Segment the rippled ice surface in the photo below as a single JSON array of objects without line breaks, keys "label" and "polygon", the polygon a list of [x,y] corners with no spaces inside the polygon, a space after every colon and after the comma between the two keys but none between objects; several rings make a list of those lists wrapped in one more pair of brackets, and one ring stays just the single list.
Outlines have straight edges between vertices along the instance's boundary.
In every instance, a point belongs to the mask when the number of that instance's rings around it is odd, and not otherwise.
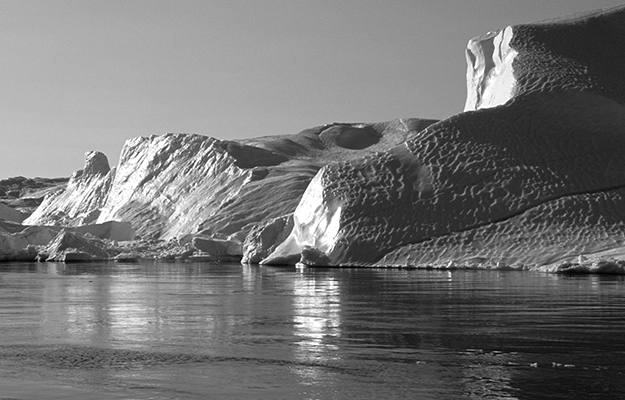
[{"label": "rippled ice surface", "polygon": [[351,399],[554,399],[625,398],[625,289],[623,277],[561,276],[530,272],[496,271],[438,271],[343,269],[304,269],[233,265],[181,264],[126,265],[122,264],[0,264],[0,399]]}]

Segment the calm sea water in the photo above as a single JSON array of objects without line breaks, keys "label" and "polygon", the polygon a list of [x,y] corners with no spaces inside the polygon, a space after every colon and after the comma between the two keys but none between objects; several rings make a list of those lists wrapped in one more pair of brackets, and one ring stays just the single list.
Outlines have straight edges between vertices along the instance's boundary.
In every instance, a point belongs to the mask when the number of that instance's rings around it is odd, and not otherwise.
[{"label": "calm sea water", "polygon": [[307,269],[230,265],[192,264],[0,264],[0,399],[447,399],[625,399],[625,280],[615,276],[561,276],[530,272],[496,271],[439,271],[344,269]]}]

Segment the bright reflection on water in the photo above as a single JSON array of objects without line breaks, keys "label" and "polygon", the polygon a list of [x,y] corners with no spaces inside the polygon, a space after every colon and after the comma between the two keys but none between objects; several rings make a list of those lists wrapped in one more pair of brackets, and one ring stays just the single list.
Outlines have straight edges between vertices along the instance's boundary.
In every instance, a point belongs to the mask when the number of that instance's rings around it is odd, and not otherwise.
[{"label": "bright reflection on water", "polygon": [[312,366],[307,366],[307,363],[320,364],[340,360],[340,348],[329,339],[340,337],[340,286],[332,276],[326,279],[318,280],[299,279],[294,281],[294,323],[295,329],[294,334],[298,337],[296,349],[294,353],[296,359],[303,362],[304,366],[296,368],[296,372],[301,378],[301,383],[307,385],[314,385],[324,380],[323,370]]},{"label": "bright reflection on water", "polygon": [[0,399],[199,399],[208,398],[317,399],[383,399],[404,398],[431,399],[552,399],[625,398],[625,285],[622,277],[563,276],[526,272],[478,271],[423,271],[356,269],[306,269],[204,264],[0,264]]}]

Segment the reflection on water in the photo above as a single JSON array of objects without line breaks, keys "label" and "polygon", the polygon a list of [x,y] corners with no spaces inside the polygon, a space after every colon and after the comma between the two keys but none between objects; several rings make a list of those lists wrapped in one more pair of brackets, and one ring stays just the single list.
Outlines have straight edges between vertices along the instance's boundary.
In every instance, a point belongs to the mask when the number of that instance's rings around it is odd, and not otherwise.
[{"label": "reflection on water", "polygon": [[336,361],[340,360],[339,348],[333,343],[336,338],[340,337],[340,286],[333,277],[326,277],[319,279],[301,274],[303,278],[294,281],[293,292],[294,296],[293,300],[294,334],[299,338],[296,342],[297,347],[293,355],[304,365],[295,370],[301,377],[301,383],[305,385],[321,384],[325,377],[319,368],[307,366],[309,364],[326,364],[331,361]]},{"label": "reflection on water", "polygon": [[371,399],[378,398],[459,399],[624,398],[625,346],[625,291],[622,277],[547,275],[533,272],[376,270],[372,269],[304,269],[255,266],[197,264],[5,264],[0,266],[0,385],[6,398],[133,398],[172,399],[225,398]]}]

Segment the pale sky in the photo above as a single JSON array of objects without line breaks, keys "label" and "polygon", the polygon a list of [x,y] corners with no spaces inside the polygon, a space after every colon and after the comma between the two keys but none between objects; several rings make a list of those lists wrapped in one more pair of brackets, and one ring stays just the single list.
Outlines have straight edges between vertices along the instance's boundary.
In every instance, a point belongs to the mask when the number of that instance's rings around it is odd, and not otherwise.
[{"label": "pale sky", "polygon": [[408,117],[443,118],[462,111],[466,95],[464,47],[470,38],[513,24],[536,21],[577,12],[625,4],[624,0],[241,0],[168,1],[99,0],[0,0],[0,179],[15,176],[63,177],[83,167],[85,151],[102,150],[116,166],[123,144],[128,138],[173,132],[195,133],[226,139],[295,133],[307,128],[333,122],[376,122]]}]

